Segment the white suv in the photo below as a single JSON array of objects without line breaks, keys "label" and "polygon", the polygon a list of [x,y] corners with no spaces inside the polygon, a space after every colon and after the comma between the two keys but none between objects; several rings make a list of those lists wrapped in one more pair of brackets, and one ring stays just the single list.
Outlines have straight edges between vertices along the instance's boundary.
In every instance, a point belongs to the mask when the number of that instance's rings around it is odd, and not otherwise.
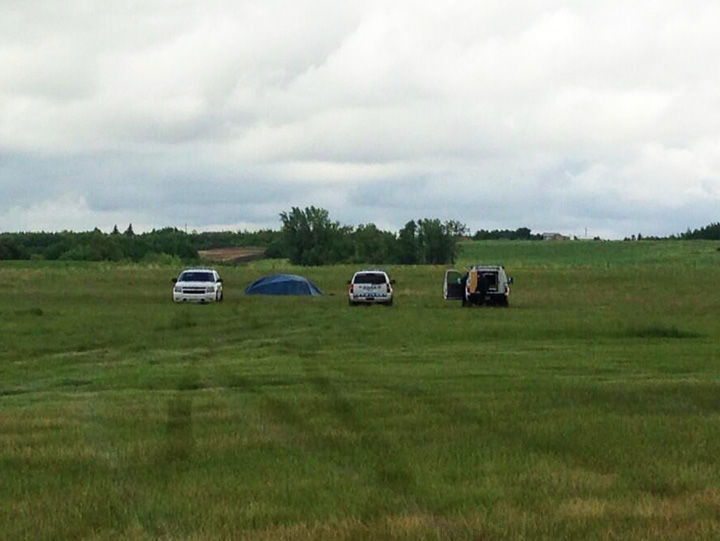
[{"label": "white suv", "polygon": [[202,303],[211,302],[219,302],[223,300],[223,280],[214,269],[206,268],[191,268],[183,270],[177,279],[173,279],[173,298],[174,302],[198,302]]},{"label": "white suv", "polygon": [[393,286],[396,280],[390,280],[386,272],[379,270],[363,270],[355,273],[349,282],[348,301],[350,306],[354,306],[358,304],[368,304],[377,303],[392,307],[393,301]]}]

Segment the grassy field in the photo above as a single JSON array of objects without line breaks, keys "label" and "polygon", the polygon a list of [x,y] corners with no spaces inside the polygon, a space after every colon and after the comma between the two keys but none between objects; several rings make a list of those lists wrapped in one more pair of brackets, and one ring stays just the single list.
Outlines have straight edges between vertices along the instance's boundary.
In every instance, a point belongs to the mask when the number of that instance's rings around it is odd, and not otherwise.
[{"label": "grassy field", "polygon": [[[490,242],[464,244],[461,262],[501,262],[515,278],[510,308],[464,308],[441,299],[442,267],[391,267],[397,285],[396,306],[348,308],[344,292],[353,267],[293,269],[271,261],[219,268],[226,281],[226,303],[210,306],[172,305],[170,280],[180,269],[161,266],[3,262],[0,271],[0,537],[4,539],[639,539],[717,539],[720,528],[720,263],[719,243]],[[265,273],[282,270],[300,272],[315,280],[329,294],[322,298],[254,298],[242,296],[243,286]]]}]

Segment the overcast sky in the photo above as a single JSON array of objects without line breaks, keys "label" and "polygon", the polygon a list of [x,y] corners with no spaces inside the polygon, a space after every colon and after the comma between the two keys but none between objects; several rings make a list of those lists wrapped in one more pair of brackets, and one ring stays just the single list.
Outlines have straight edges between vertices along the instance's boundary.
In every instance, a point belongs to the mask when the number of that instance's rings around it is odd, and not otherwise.
[{"label": "overcast sky", "polygon": [[473,230],[527,226],[535,230],[619,238],[633,233],[668,234],[720,221],[720,3],[715,0],[509,0],[383,1],[277,0],[0,0],[0,230],[123,229],[131,222],[136,230],[173,226],[199,229],[279,227],[278,213],[293,206],[321,205],[343,224],[373,223],[396,230],[411,218],[461,219]]}]

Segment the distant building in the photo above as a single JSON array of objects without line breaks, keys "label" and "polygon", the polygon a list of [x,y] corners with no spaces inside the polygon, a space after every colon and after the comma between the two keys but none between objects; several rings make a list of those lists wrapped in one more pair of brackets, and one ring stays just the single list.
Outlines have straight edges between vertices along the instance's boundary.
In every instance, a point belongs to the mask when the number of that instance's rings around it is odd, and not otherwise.
[{"label": "distant building", "polygon": [[545,232],[541,235],[543,236],[543,240],[548,241],[560,241],[569,240],[569,237],[563,235],[559,233],[553,232]]}]

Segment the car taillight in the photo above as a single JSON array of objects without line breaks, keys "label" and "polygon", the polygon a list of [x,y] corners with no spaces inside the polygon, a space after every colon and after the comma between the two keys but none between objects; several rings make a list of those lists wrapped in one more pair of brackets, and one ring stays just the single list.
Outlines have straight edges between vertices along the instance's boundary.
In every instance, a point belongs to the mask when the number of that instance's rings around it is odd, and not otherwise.
[{"label": "car taillight", "polygon": [[354,294],[354,285],[351,284],[349,287],[349,288],[348,292],[352,294],[353,292]]},{"label": "car taillight", "polygon": [[387,291],[387,293],[390,293],[391,291],[391,286],[388,282],[386,285]]}]

